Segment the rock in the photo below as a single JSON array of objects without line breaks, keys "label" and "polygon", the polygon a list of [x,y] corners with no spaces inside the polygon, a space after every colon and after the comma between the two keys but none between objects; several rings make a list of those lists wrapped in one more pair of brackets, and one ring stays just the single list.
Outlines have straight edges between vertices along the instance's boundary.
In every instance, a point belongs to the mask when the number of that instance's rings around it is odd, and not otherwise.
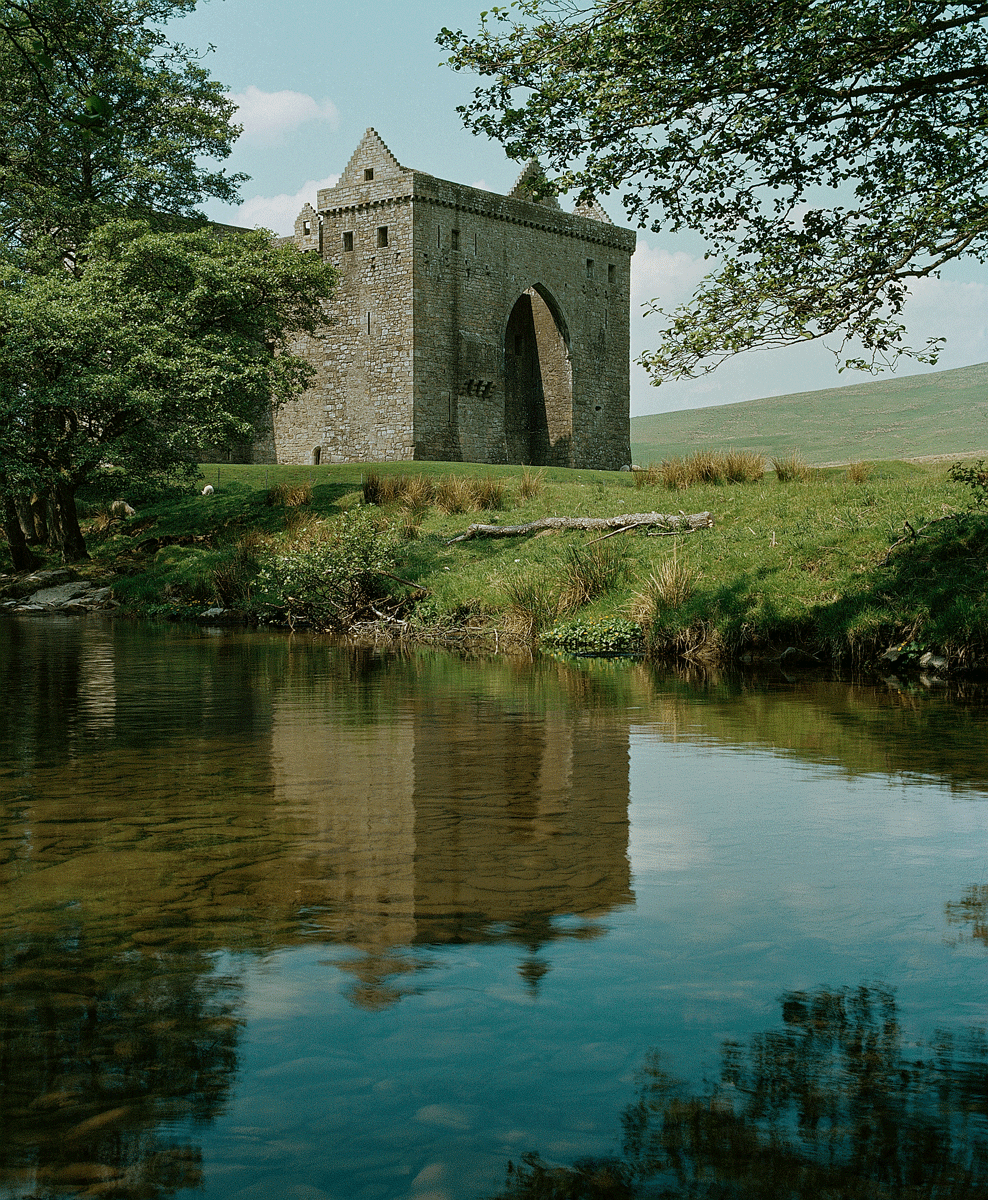
[{"label": "rock", "polygon": [[27,575],[7,575],[0,577],[0,595],[17,600],[31,595],[41,589],[53,587],[79,578],[77,574],[72,568],[56,568],[54,569],[37,571]]},{"label": "rock", "polygon": [[209,618],[221,616],[225,614],[227,610],[221,607],[213,607],[206,610],[202,613],[202,617]]},{"label": "rock", "polygon": [[920,658],[919,663],[920,667],[925,669],[940,670],[946,668],[948,664],[945,658],[934,654],[928,651]]},{"label": "rock", "polygon": [[69,602],[94,591],[94,586],[89,580],[77,580],[77,581],[43,589],[28,596],[26,602],[27,604],[44,608],[60,608]]},{"label": "rock", "polygon": [[109,508],[109,512],[112,517],[122,518],[123,517],[131,517],[136,515],[136,510],[125,501],[121,499],[117,499],[110,504]]}]

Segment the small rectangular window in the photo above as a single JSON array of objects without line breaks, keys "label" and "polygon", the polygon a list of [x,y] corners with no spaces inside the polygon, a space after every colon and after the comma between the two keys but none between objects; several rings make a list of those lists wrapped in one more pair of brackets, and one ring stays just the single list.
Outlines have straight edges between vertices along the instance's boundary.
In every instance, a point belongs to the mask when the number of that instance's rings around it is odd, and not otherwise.
[{"label": "small rectangular window", "polygon": [[308,220],[304,220],[302,226],[303,236],[311,236],[311,222]]},{"label": "small rectangular window", "polygon": [[371,313],[367,311],[366,320],[367,334],[370,335],[371,331]]},{"label": "small rectangular window", "polygon": [[616,266],[613,264],[608,264],[608,284],[613,285],[616,281]]},{"label": "small rectangular window", "polygon": [[586,277],[592,279],[594,276],[594,260],[589,258],[586,261]]},{"label": "small rectangular window", "polygon": [[475,231],[474,238],[474,254],[476,255],[478,252],[478,239],[477,241],[478,236]]},{"label": "small rectangular window", "polygon": [[352,251],[354,247],[354,235],[352,231],[347,231],[343,233],[343,251]]},{"label": "small rectangular window", "polygon": [[377,246],[381,248],[387,247],[389,243],[388,236],[388,226],[378,227],[377,234]]},{"label": "small rectangular window", "polygon": [[454,229],[455,230],[451,230],[451,249],[455,251],[459,250],[460,246],[459,239],[459,231]]},{"label": "small rectangular window", "polygon": [[374,168],[366,168],[364,171],[364,181],[372,181],[374,178]]}]

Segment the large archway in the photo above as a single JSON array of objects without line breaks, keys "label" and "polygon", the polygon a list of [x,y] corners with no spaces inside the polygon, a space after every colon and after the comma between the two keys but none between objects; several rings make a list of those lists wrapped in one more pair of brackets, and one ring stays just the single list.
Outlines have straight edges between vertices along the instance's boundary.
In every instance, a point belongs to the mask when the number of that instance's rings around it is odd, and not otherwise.
[{"label": "large archway", "polygon": [[567,335],[554,300],[536,284],[523,292],[513,307],[507,323],[505,335],[505,427],[507,461],[537,465],[569,465],[572,439],[572,374]]}]

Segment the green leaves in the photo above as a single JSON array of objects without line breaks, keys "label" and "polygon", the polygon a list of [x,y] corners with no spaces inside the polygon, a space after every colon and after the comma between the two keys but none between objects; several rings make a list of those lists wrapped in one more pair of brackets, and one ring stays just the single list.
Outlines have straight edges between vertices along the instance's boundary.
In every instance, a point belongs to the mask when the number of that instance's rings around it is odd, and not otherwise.
[{"label": "green leaves", "polygon": [[564,0],[525,0],[509,22],[496,29],[486,23],[473,38],[443,30],[438,40],[450,50],[450,66],[475,71],[484,82],[462,114],[469,129],[501,141],[513,158],[539,157],[555,175],[556,188],[601,196],[619,190],[631,221],[655,230],[699,230],[719,265],[686,307],[667,315],[660,347],[643,360],[656,380],[705,373],[725,357],[757,346],[788,345],[811,338],[835,338],[838,363],[873,368],[903,355],[934,362],[939,339],[911,347],[898,320],[911,281],[934,273],[954,257],[988,255],[988,208],[981,193],[988,166],[988,5],[927,1],[904,8],[893,0],[837,0],[824,6],[796,0],[719,0],[699,8],[692,0],[599,0],[586,9]]},{"label": "green leaves", "polygon": [[142,478],[173,473],[192,462],[197,445],[251,439],[257,419],[273,398],[290,401],[309,380],[310,367],[289,351],[294,334],[315,332],[321,317],[321,303],[331,296],[336,278],[333,268],[288,246],[276,247],[264,231],[220,237],[211,229],[185,233],[155,232],[146,224],[118,221],[99,228],[80,251],[86,269],[77,275],[64,270],[44,275],[23,274],[9,263],[0,270],[0,459],[18,466],[18,475],[40,487],[56,477],[79,484],[108,462]]}]

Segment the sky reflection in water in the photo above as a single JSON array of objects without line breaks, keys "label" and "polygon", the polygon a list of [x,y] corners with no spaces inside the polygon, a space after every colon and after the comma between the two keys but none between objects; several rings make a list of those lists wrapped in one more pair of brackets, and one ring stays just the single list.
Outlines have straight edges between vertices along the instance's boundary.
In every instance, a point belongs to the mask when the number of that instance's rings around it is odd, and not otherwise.
[{"label": "sky reflection in water", "polygon": [[[986,1089],[983,1044],[988,915],[985,711],[978,697],[949,700],[882,687],[672,678],[629,663],[472,663],[421,653],[393,659],[276,636],[50,620],[0,624],[0,862],[0,1197],[58,1196],[359,1197],[465,1200],[491,1194],[684,1195],[785,1195],[811,1195],[861,1179],[862,1195],[934,1195],[919,1165],[923,1138],[947,1152],[928,1158],[940,1181],[976,1189]],[[867,1143],[867,1163],[838,1178],[837,1172]],[[880,1130],[890,1122],[903,1132],[882,1151]],[[830,1016],[798,1022],[793,1003]],[[862,1096],[892,1096],[869,1116]],[[874,1089],[861,1071],[902,1083]],[[588,1156],[583,1178],[559,1171]],[[874,1028],[882,1052],[869,1057],[867,1029]]]}]

